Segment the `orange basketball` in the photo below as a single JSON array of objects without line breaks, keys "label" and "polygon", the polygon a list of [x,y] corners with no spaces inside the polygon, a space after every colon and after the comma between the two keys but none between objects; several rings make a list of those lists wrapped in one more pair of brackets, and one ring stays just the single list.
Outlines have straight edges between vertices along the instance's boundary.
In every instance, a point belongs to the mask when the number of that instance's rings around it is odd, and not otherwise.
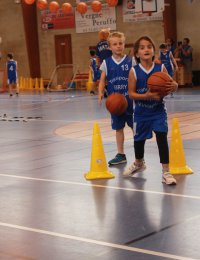
[{"label": "orange basketball", "polygon": [[36,1],[34,0],[24,0],[25,3],[30,5],[34,3]]},{"label": "orange basketball", "polygon": [[37,5],[38,9],[42,10],[46,9],[48,4],[47,1],[48,0],[38,0],[37,3]]},{"label": "orange basketball", "polygon": [[118,0],[106,0],[107,4],[111,7],[114,7],[118,4]]},{"label": "orange basketball", "polygon": [[76,8],[79,13],[81,14],[85,14],[87,11],[87,7],[86,3],[82,2],[80,2],[77,6],[77,8]]},{"label": "orange basketball", "polygon": [[167,94],[165,85],[167,81],[168,82],[171,81],[171,78],[167,73],[163,72],[155,72],[149,77],[147,81],[147,85],[148,89],[150,89],[151,92],[159,92],[161,96],[166,96]]},{"label": "orange basketball", "polygon": [[59,9],[59,5],[56,1],[52,1],[51,3],[50,1],[49,8],[50,12],[53,13],[57,12]]},{"label": "orange basketball", "polygon": [[93,12],[100,12],[102,8],[102,5],[100,1],[93,1],[91,5]]},{"label": "orange basketball", "polygon": [[72,5],[69,3],[63,3],[62,6],[62,12],[66,14],[72,13],[73,9],[72,10]]},{"label": "orange basketball", "polygon": [[128,104],[127,100],[125,96],[119,93],[114,93],[110,95],[109,95],[106,100],[106,107],[109,112],[115,115],[119,116],[123,114],[126,110],[128,106]]}]

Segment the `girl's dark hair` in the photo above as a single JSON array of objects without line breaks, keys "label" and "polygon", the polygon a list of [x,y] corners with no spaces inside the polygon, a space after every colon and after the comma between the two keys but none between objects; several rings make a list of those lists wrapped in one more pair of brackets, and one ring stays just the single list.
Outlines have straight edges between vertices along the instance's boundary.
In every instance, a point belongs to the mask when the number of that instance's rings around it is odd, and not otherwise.
[{"label": "girl's dark hair", "polygon": [[13,54],[12,53],[8,53],[7,56],[9,59],[13,59]]},{"label": "girl's dark hair", "polygon": [[[143,40],[150,42],[152,45],[155,53],[155,45],[153,41],[150,37],[146,36],[143,36],[139,38],[134,44],[134,54],[135,58],[138,63],[140,62],[140,58],[137,57],[138,49],[139,51],[140,42]],[[154,57],[153,55],[152,60],[154,60],[155,56]]]}]

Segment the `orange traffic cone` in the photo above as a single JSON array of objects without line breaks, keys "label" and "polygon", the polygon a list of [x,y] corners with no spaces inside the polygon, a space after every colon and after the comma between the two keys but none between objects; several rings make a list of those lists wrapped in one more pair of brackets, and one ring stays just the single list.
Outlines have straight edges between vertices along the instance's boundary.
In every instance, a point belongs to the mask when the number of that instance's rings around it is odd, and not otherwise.
[{"label": "orange traffic cone", "polygon": [[186,165],[186,161],[185,158],[183,145],[180,130],[179,125],[178,118],[173,118],[172,123],[172,133],[171,140],[169,157],[170,161],[169,166],[171,175],[172,174],[189,174],[193,173],[193,170]]},{"label": "orange traffic cone", "polygon": [[106,178],[106,179],[110,178],[114,178],[115,176],[110,172],[108,170],[106,159],[103,146],[102,141],[100,130],[98,123],[94,123],[93,130],[92,150],[91,155],[90,171],[84,175],[87,180],[98,179],[102,179]]}]

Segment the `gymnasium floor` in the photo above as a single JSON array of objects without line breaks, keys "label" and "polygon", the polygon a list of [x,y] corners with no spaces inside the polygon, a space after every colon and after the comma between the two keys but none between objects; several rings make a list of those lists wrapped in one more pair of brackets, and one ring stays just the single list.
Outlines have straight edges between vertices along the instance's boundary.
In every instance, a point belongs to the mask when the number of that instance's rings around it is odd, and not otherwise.
[{"label": "gymnasium floor", "polygon": [[[90,170],[92,134],[94,121],[99,123],[105,153],[107,161],[113,157],[116,153],[114,133],[110,129],[110,120],[104,104],[100,109],[97,104],[97,96],[90,96],[85,92],[47,93],[23,93],[18,97],[14,96],[10,98],[7,94],[0,94],[0,124],[1,128],[0,141],[1,152],[0,165],[0,260],[91,260],[95,259],[110,260],[134,260],[200,259],[200,120],[200,89],[196,87],[190,89],[179,89],[174,98],[166,98],[169,115],[169,142],[170,140],[172,118],[178,117],[187,165],[193,169],[194,174],[175,176],[178,182],[178,186],[167,186],[161,183],[161,171],[156,144],[154,139],[147,142],[145,157],[147,165],[147,170],[133,178],[124,178],[121,173],[126,165],[108,168],[115,175],[115,179],[104,179],[89,181],[85,179],[84,174]],[[132,134],[127,127],[125,147],[129,165],[134,157]]]}]

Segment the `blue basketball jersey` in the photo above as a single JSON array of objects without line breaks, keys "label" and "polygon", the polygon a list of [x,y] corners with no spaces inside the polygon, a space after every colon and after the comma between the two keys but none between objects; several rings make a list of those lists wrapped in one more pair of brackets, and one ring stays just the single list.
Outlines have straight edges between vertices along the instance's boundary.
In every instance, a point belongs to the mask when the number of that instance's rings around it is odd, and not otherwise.
[{"label": "blue basketball jersey", "polygon": [[[134,122],[143,121],[158,119],[160,118],[160,116],[166,117],[167,116],[166,112],[165,103],[163,99],[162,97],[162,99],[158,101],[152,100],[135,100],[135,105]],[[136,89],[137,93],[142,94],[146,93],[147,91],[147,81],[150,75],[154,73],[155,72],[162,71],[163,65],[161,64],[156,64],[154,63],[152,67],[149,71],[147,71],[143,68],[141,64],[138,64],[132,68],[136,78]]]},{"label": "blue basketball jersey", "polygon": [[172,76],[173,76],[174,67],[171,59],[170,56],[171,51],[168,51],[168,52],[164,54],[163,52],[160,52],[160,59],[162,63],[163,64],[164,64],[167,70],[169,75]]},{"label": "blue basketball jersey", "polygon": [[109,49],[108,42],[104,40],[105,41],[101,41],[97,44],[96,49],[96,55],[100,60],[100,65],[103,61],[103,60],[111,56],[112,56],[112,51]]},{"label": "blue basketball jersey", "polygon": [[129,106],[130,111],[133,110],[133,100],[129,98],[128,93],[128,78],[129,72],[132,67],[132,57],[126,56],[126,55],[120,60],[122,61],[117,61],[112,57],[107,58],[105,61],[106,71],[107,87],[108,95],[112,94],[114,92],[120,93],[126,96]]},{"label": "blue basketball jersey", "polygon": [[13,60],[11,60],[7,62],[7,75],[8,79],[16,80],[17,76],[17,62]]}]

